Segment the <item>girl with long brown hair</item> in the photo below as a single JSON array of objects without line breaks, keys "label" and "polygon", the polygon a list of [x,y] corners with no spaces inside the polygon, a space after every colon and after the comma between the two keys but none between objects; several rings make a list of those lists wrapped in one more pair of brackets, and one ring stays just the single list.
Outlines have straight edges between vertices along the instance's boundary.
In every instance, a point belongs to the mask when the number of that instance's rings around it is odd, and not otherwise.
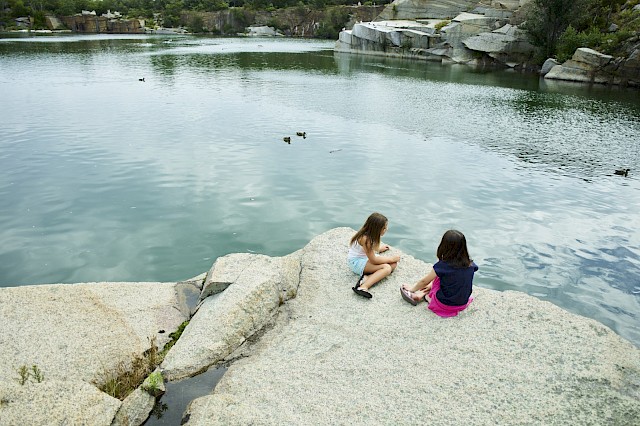
[{"label": "girl with long brown hair", "polygon": [[388,219],[383,215],[379,213],[372,213],[361,228],[350,240],[350,246],[347,258],[347,262],[352,271],[358,275],[359,279],[357,283],[352,289],[356,294],[366,298],[372,298],[372,294],[368,291],[372,286],[393,272],[397,265],[400,259],[400,255],[384,256],[380,256],[375,253],[380,253],[389,250],[389,246],[381,242],[381,237],[386,233],[388,226]]}]

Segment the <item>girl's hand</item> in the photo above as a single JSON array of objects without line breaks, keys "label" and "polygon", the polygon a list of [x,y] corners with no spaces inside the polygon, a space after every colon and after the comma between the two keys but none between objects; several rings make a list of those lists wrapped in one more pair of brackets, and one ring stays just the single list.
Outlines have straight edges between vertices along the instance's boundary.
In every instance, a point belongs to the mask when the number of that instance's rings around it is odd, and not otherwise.
[{"label": "girl's hand", "polygon": [[378,252],[379,251],[381,253],[386,251],[390,249],[390,246],[386,244],[380,244]]}]

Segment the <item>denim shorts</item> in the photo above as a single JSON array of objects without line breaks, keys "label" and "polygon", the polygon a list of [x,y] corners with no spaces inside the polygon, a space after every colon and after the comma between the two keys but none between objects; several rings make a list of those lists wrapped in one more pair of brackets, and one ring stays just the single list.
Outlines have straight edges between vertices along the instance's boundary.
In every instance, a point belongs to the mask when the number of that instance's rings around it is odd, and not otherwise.
[{"label": "denim shorts", "polygon": [[356,258],[351,258],[347,259],[347,262],[350,268],[354,273],[358,275],[362,275],[367,262],[368,258],[364,257],[354,257]]}]

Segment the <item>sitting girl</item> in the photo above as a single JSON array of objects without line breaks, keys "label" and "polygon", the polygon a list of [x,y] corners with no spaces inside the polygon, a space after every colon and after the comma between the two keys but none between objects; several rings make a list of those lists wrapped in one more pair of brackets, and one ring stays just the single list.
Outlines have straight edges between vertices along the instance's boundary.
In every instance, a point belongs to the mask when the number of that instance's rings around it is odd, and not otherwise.
[{"label": "sitting girl", "polygon": [[379,213],[372,213],[367,219],[365,223],[362,227],[350,240],[350,246],[347,258],[348,265],[359,277],[357,284],[351,289],[357,294],[366,298],[372,298],[371,294],[368,290],[375,284],[382,279],[392,273],[400,259],[400,255],[386,256],[378,256],[375,252],[382,252],[387,251],[390,247],[380,242],[381,238],[386,232],[388,225],[388,221],[386,217]]},{"label": "sitting girl", "polygon": [[412,286],[403,285],[400,289],[402,297],[408,302],[415,306],[421,300],[425,300],[428,304],[428,308],[441,317],[450,317],[455,316],[469,305],[473,300],[471,296],[474,273],[478,270],[478,266],[469,257],[465,236],[457,230],[447,230],[443,236],[437,251],[437,256],[439,260],[428,274]]}]

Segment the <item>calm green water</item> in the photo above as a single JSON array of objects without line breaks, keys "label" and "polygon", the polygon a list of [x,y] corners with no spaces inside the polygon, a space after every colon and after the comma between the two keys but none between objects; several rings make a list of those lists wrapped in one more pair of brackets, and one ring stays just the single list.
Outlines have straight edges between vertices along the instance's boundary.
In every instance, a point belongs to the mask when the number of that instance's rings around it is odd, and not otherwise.
[{"label": "calm green water", "polygon": [[[218,256],[240,251],[282,256],[302,247],[316,235],[337,226],[359,227],[371,211],[380,211],[391,219],[386,241],[416,257],[433,263],[440,236],[452,226],[466,233],[472,256],[481,268],[475,282],[484,287],[525,292],[601,322],[640,346],[640,92],[541,81],[535,76],[506,71],[482,72],[463,67],[334,54],[332,42],[293,40],[126,36],[6,38],[0,38],[0,286],[97,281],[177,281],[205,272]],[[632,169],[629,178],[612,175],[620,166]],[[307,131],[306,140],[295,136],[295,131]]]}]

